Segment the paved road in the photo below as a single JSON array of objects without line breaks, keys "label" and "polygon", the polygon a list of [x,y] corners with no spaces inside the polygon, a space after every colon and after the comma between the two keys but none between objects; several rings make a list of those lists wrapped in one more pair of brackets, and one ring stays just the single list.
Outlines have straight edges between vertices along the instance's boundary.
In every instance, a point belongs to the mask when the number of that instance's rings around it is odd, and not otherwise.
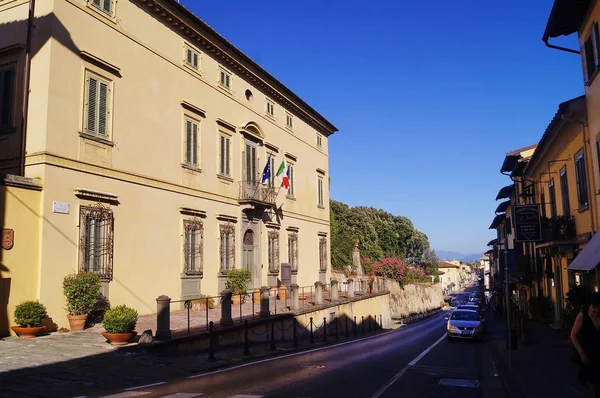
[{"label": "paved road", "polygon": [[[142,386],[102,397],[131,397],[191,398],[203,396],[219,398],[302,397],[364,397],[368,398],[409,397],[502,397],[498,387],[499,382],[486,344],[471,342],[447,342],[445,336],[445,311],[419,323],[394,331],[364,339],[267,360],[181,379],[165,381],[157,380],[155,385]],[[454,304],[467,301],[468,293],[475,287],[456,295]]]}]

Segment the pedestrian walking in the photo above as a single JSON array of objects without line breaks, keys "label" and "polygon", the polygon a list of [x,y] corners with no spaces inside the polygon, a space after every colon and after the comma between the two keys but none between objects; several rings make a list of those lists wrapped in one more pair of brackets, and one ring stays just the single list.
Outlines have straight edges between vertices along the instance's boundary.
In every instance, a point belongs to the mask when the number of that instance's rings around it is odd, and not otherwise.
[{"label": "pedestrian walking", "polygon": [[593,398],[600,398],[600,293],[593,293],[590,298],[588,307],[583,309],[577,316],[570,335],[571,340],[575,349],[573,360],[579,364],[579,380],[584,384],[588,384]]}]

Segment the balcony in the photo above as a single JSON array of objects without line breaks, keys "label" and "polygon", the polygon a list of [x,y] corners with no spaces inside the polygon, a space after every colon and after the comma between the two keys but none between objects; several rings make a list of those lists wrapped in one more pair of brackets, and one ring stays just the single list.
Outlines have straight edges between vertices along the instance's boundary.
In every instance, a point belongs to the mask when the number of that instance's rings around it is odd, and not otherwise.
[{"label": "balcony", "polygon": [[247,204],[257,208],[266,207],[270,207],[275,204],[277,196],[277,191],[275,188],[262,184],[258,181],[241,181],[239,184],[239,195],[238,202],[241,204]]}]

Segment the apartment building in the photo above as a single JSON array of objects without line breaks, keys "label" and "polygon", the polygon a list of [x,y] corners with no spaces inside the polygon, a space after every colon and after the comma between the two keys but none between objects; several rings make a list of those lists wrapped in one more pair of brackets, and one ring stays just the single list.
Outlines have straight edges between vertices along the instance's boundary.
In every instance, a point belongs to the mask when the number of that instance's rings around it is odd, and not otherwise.
[{"label": "apartment building", "polygon": [[[23,285],[34,286],[34,298],[45,303],[54,322],[65,325],[62,277],[73,271],[96,271],[103,279],[103,291],[113,304],[128,304],[143,314],[155,312],[155,299],[163,293],[176,300],[220,293],[229,269],[246,268],[252,272],[252,287],[294,282],[302,286],[330,280],[330,260],[328,139],[338,129],[283,84],[175,0],[38,0],[33,19],[28,18],[29,1],[21,0],[0,0],[0,173],[22,174],[41,186],[39,205],[28,207],[40,224],[19,225],[20,229],[39,228],[39,241],[27,245],[27,250],[36,252],[35,274],[12,281],[11,292]],[[0,269],[5,275],[20,265],[13,262]],[[27,44],[28,25],[32,27],[31,46]],[[15,243],[23,232],[14,229]],[[8,312],[14,305],[9,296]],[[2,228],[14,228],[1,222]]]}]

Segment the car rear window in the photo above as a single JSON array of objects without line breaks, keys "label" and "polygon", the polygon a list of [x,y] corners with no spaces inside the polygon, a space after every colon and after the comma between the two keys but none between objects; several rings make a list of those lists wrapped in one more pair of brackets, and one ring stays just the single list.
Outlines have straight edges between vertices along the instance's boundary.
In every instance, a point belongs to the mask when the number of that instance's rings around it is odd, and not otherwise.
[{"label": "car rear window", "polygon": [[472,321],[476,321],[479,320],[479,316],[476,312],[472,311],[454,311],[452,314],[451,319],[454,320]]}]

